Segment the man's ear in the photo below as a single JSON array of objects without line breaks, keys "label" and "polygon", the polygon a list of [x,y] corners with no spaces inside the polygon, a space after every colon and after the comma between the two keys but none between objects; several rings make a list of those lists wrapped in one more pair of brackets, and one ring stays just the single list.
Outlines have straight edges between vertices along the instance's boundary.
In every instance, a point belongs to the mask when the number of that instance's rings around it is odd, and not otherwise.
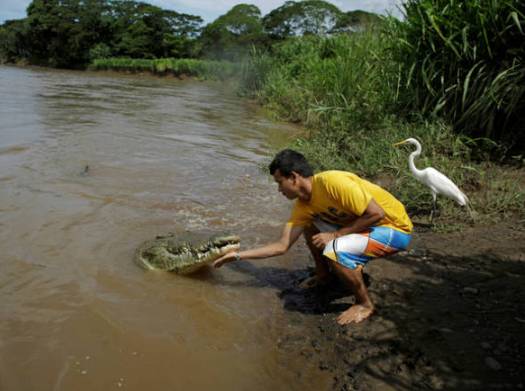
[{"label": "man's ear", "polygon": [[294,183],[298,180],[300,176],[301,175],[294,171],[291,171],[290,176],[290,177],[293,181]]}]

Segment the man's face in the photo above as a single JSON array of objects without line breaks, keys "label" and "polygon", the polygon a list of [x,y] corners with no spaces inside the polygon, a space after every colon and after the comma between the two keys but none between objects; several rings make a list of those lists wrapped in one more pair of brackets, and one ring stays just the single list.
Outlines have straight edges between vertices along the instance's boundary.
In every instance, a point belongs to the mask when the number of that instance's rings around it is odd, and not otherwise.
[{"label": "man's face", "polygon": [[278,191],[284,195],[288,199],[292,200],[298,197],[298,191],[297,176],[294,172],[288,177],[282,176],[278,168],[273,175],[275,181],[278,185]]}]

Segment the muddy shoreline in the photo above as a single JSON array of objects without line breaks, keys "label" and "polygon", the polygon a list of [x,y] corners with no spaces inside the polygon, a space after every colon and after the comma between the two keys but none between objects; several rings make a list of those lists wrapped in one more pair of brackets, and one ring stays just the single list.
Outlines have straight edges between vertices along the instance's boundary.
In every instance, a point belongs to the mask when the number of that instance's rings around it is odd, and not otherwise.
[{"label": "muddy shoreline", "polygon": [[348,327],[338,326],[335,321],[336,316],[352,302],[353,298],[337,285],[328,290],[299,291],[296,287],[297,283],[311,273],[311,269],[295,270],[287,285],[279,294],[285,308],[290,311],[290,326],[278,343],[279,349],[288,353],[292,351],[318,363],[320,369],[333,375],[333,390],[409,390],[420,389],[453,390],[522,389],[525,385],[525,333],[525,228],[520,221],[508,221],[497,225],[473,227],[457,233],[441,234],[417,231],[410,250],[401,254],[372,262],[366,270],[371,279],[369,289],[378,311],[369,321]]}]

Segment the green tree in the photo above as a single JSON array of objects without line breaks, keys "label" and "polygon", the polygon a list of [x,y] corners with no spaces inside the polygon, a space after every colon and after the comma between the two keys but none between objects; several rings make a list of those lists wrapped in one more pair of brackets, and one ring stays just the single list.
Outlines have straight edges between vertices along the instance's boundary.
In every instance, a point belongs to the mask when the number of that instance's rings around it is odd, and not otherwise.
[{"label": "green tree", "polygon": [[5,22],[0,28],[0,62],[12,62],[29,58],[30,53],[27,48],[28,46],[28,28],[26,20],[10,20]]},{"label": "green tree", "polygon": [[164,57],[189,58],[196,57],[199,52],[199,46],[198,37],[202,29],[201,27],[203,20],[200,16],[178,13],[174,11],[164,11],[164,18],[170,29],[170,33],[165,33],[163,42],[164,50]]},{"label": "green tree", "polygon": [[247,54],[248,51],[253,45],[258,46],[263,44],[266,39],[263,29],[260,9],[254,5],[244,4],[240,4],[235,6],[225,14],[220,17],[205,27],[202,33],[201,40],[203,48],[203,54],[208,57],[230,59],[237,59]]},{"label": "green tree", "polygon": [[113,45],[118,55],[139,58],[174,57],[183,57],[191,55],[193,45],[199,32],[202,21],[200,17],[165,10],[145,3],[132,1],[122,1],[114,4],[114,32]]},{"label": "green tree", "polygon": [[263,18],[263,24],[266,31],[273,39],[282,39],[293,36],[311,35],[325,35],[331,32],[338,24],[341,19],[346,15],[334,5],[322,0],[305,0],[300,2],[292,1],[286,1],[284,5],[272,11]]},{"label": "green tree", "polygon": [[108,58],[112,56],[112,52],[110,47],[104,43],[100,43],[91,48],[89,52],[89,57],[91,61],[97,59],[104,59]]},{"label": "green tree", "polygon": [[0,60],[13,62],[19,59],[26,59],[31,63],[59,67],[83,67],[92,59],[99,56],[107,57],[116,55],[143,58],[170,57],[190,57],[195,55],[202,20],[199,16],[188,15],[166,10],[141,2],[126,0],[33,0],[27,10],[28,17],[22,20],[5,22],[0,28]]},{"label": "green tree", "polygon": [[27,49],[30,53],[31,62],[59,67],[74,67],[81,66],[88,61],[89,49],[106,37],[109,31],[109,26],[101,16],[106,7],[106,0],[33,0],[27,10],[28,39]]},{"label": "green tree", "polygon": [[374,13],[370,13],[365,11],[359,10],[345,12],[338,20],[336,24],[332,30],[334,32],[357,32],[366,30],[378,26],[382,23],[383,18]]}]

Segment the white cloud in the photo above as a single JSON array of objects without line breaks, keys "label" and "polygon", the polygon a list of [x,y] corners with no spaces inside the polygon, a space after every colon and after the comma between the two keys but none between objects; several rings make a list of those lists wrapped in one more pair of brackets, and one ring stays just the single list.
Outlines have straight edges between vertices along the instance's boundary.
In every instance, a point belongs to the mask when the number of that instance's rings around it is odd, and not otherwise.
[{"label": "white cloud", "polygon": [[[219,16],[225,13],[237,4],[246,3],[255,5],[259,7],[263,15],[284,4],[284,0],[220,0],[142,0],[163,8],[201,16],[207,22],[211,22]],[[400,12],[396,8],[401,2],[401,0],[329,0],[335,5],[343,11],[357,10],[358,9],[383,14],[390,12],[396,16],[400,16]],[[26,17],[26,8],[30,4],[31,0],[0,0],[0,24],[6,20],[22,18]]]}]

